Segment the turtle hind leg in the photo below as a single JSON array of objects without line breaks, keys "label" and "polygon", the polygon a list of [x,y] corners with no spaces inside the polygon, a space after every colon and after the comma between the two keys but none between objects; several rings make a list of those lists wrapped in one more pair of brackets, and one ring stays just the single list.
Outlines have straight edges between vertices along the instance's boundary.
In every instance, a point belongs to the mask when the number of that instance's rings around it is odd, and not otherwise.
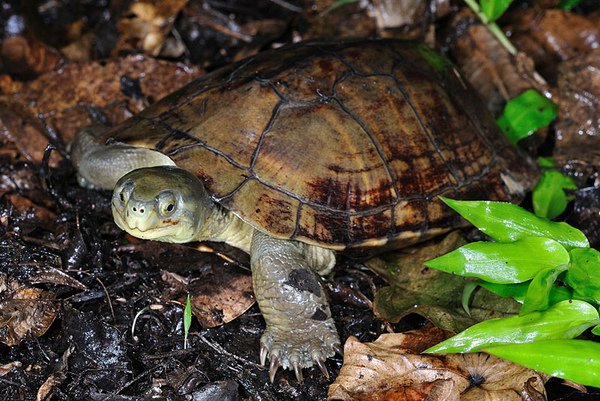
[{"label": "turtle hind leg", "polygon": [[159,152],[150,149],[134,147],[119,143],[109,144],[104,144],[102,140],[106,127],[102,126],[90,126],[79,131],[72,144],[70,152],[72,161],[77,171],[79,184],[84,187],[105,189],[112,190],[119,179],[126,174],[139,168],[159,166],[174,166],[175,164],[169,157]]},{"label": "turtle hind leg", "polygon": [[[298,380],[302,381],[302,369],[316,365],[328,376],[324,361],[340,350],[340,342],[329,307],[326,294],[315,271],[326,271],[335,259],[331,251],[323,250],[325,257],[315,258],[312,250],[307,252],[310,246],[296,241],[276,239],[255,230],[252,241],[251,251],[252,276],[255,295],[267,326],[261,340],[261,364],[269,357],[270,361],[269,375],[272,382],[279,366],[294,371]],[[329,266],[314,266],[310,264],[317,260]]]}]

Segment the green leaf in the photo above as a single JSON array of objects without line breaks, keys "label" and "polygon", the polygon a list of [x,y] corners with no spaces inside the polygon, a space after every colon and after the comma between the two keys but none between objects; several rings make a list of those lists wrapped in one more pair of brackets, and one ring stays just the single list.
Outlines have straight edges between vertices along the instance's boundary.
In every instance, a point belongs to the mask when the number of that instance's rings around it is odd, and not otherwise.
[{"label": "green leaf", "polygon": [[532,279],[539,271],[567,264],[569,260],[569,255],[565,248],[556,241],[545,238],[525,238],[509,243],[479,242],[471,243],[435,259],[425,262],[426,266],[450,273],[468,277],[476,277],[492,283],[518,283]]},{"label": "green leaf", "polygon": [[537,273],[536,275],[530,283],[521,309],[518,314],[522,316],[533,311],[547,310],[551,303],[550,294],[558,275],[568,269],[568,264],[563,265],[552,268],[545,269]]},{"label": "green leaf", "polygon": [[519,302],[523,302],[525,298],[529,285],[530,281],[519,283],[509,284],[505,284],[489,283],[484,281],[479,283],[482,287],[500,296],[512,298]]},{"label": "green leaf", "polygon": [[575,297],[586,300],[600,305],[600,252],[591,248],[577,248],[570,251],[571,259],[571,265],[565,276],[565,282],[573,288]]},{"label": "green leaf", "polygon": [[569,380],[585,385],[600,387],[600,343],[583,340],[562,340],[558,339],[530,343],[506,345],[486,348],[485,352],[508,360],[538,371],[557,377]]},{"label": "green leaf", "polygon": [[192,313],[191,298],[190,294],[188,294],[186,300],[186,305],[184,311],[184,315],[183,319],[184,323],[184,349],[187,348],[187,341],[192,320]]},{"label": "green leaf", "polygon": [[595,336],[600,336],[600,325],[597,325],[591,329],[592,334],[597,335]]},{"label": "green leaf", "polygon": [[557,115],[558,110],[558,106],[538,92],[533,89],[528,89],[520,95],[510,100],[506,105],[502,114],[498,119],[498,123],[509,140],[514,143],[530,135],[538,129],[549,125]]},{"label": "green leaf", "polygon": [[509,242],[528,237],[544,237],[553,239],[568,249],[579,247],[589,247],[589,242],[582,232],[564,222],[553,222],[538,216],[510,203],[489,201],[462,201],[441,197],[439,198],[484,233],[498,241]]},{"label": "green leaf", "polygon": [[573,179],[564,175],[556,169],[550,169],[544,171],[533,192],[532,201],[535,214],[541,217],[545,217],[551,219],[558,216],[564,212],[571,197],[567,196],[564,189],[577,189]]},{"label": "green leaf", "polygon": [[553,157],[538,157],[537,159],[537,163],[540,167],[545,168],[555,168],[555,164],[554,159]]},{"label": "green leaf", "polygon": [[557,3],[556,8],[558,8],[562,9],[569,10],[578,5],[581,1],[582,0],[563,0],[558,4]]},{"label": "green leaf", "polygon": [[480,4],[481,10],[484,14],[487,20],[484,23],[493,22],[499,18],[508,8],[513,1],[514,0],[480,0]]},{"label": "green leaf", "polygon": [[468,314],[466,315],[470,315],[469,304],[471,297],[473,293],[479,286],[480,282],[468,282],[464,287],[462,294],[461,300],[461,304],[463,308],[463,310]]},{"label": "green leaf", "polygon": [[566,339],[576,337],[588,328],[598,323],[598,311],[591,305],[583,301],[574,300],[561,302],[544,311],[531,313],[523,316],[513,316],[505,318],[487,320],[477,324],[425,351],[429,353],[449,353],[472,352],[493,346],[503,344],[520,343],[556,339]]},{"label": "green leaf", "polygon": [[[500,284],[484,282],[480,282],[479,285],[484,288],[502,297],[509,297],[519,302],[524,302],[529,286],[530,282],[511,284]],[[549,297],[551,306],[562,301],[573,299],[572,289],[563,286],[553,285],[551,289]]]}]

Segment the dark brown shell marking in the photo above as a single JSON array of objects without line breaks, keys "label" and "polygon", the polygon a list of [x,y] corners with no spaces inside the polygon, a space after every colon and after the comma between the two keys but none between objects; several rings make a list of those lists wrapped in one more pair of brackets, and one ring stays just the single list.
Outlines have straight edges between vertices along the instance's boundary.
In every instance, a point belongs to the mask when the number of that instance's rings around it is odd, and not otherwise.
[{"label": "dark brown shell marking", "polygon": [[458,218],[435,198],[440,195],[456,198],[514,200],[520,196],[512,193],[502,175],[529,187],[533,176],[529,162],[506,141],[475,94],[462,80],[453,66],[421,45],[392,40],[339,43],[306,43],[263,53],[207,75],[160,101],[109,134],[113,140],[159,150],[168,155],[180,166],[197,174],[217,201],[257,228],[280,238],[290,238],[340,249],[347,246],[381,245],[391,240],[401,247],[446,231],[459,224]]}]

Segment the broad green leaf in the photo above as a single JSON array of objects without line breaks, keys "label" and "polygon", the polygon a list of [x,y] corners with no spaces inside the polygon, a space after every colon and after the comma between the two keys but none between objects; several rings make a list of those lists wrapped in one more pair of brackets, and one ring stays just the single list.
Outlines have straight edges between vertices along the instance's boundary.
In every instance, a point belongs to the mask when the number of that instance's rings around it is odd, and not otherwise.
[{"label": "broad green leaf", "polygon": [[532,279],[539,271],[567,264],[569,260],[569,254],[562,245],[552,239],[532,237],[533,238],[524,238],[511,243],[477,242],[471,243],[449,253],[425,263],[426,266],[461,276],[480,278],[489,282],[506,284],[523,282]]},{"label": "broad green leaf", "polygon": [[564,189],[577,189],[577,188],[572,178],[566,176],[556,169],[550,169],[544,171],[533,192],[532,198],[535,214],[541,217],[545,217],[551,219],[556,217],[563,213],[566,208],[568,203],[571,199],[565,193]]},{"label": "broad green leaf", "polygon": [[510,203],[490,201],[462,201],[441,197],[439,198],[484,233],[498,241],[509,242],[528,237],[544,237],[553,239],[568,249],[579,247],[589,247],[589,242],[582,232],[564,222],[554,222],[538,216]]},{"label": "broad green leaf", "polygon": [[568,264],[563,265],[552,268],[545,269],[537,273],[531,281],[524,299],[522,309],[518,312],[521,316],[534,311],[546,310],[551,304],[550,294],[558,275],[568,269]]},{"label": "broad green leaf", "polygon": [[570,251],[571,259],[571,265],[565,276],[565,282],[573,288],[575,297],[587,300],[600,305],[600,252],[591,248],[577,248]]},{"label": "broad green leaf", "polygon": [[425,351],[429,353],[446,353],[473,352],[496,345],[539,341],[553,339],[567,339],[576,337],[588,328],[598,324],[598,311],[592,305],[583,301],[574,300],[561,302],[544,311],[531,313],[523,316],[513,316],[505,318],[487,320],[477,324]]},{"label": "broad green leaf", "polygon": [[484,14],[487,20],[486,22],[493,22],[499,18],[508,8],[513,1],[514,0],[480,0],[480,4],[481,10]]},{"label": "broad green leaf", "polygon": [[556,8],[558,8],[562,9],[569,10],[578,5],[581,1],[582,0],[563,0],[558,4],[557,3]]},{"label": "broad green leaf", "polygon": [[485,352],[508,360],[538,371],[557,377],[569,380],[585,385],[600,387],[600,343],[582,340],[556,339],[551,340],[519,344],[512,344],[485,348]]},{"label": "broad green leaf", "polygon": [[[513,298],[518,302],[523,302],[528,290],[530,282],[511,284],[500,284],[484,282],[479,282],[480,286],[500,296]],[[550,292],[550,305],[553,305],[562,301],[573,299],[572,289],[563,286],[553,285]]]},{"label": "broad green leaf", "polygon": [[502,114],[498,119],[498,124],[511,142],[515,143],[524,138],[530,135],[538,129],[549,125],[557,115],[558,110],[558,106],[534,89],[528,89],[518,96],[510,100],[506,105]]}]

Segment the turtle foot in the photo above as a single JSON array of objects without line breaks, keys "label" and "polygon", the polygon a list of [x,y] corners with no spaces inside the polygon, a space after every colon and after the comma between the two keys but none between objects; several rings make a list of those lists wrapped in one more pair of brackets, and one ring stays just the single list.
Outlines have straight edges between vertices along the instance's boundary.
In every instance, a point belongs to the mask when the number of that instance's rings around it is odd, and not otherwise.
[{"label": "turtle foot", "polygon": [[328,358],[341,351],[340,340],[332,320],[330,319],[314,326],[311,330],[301,332],[292,330],[285,331],[274,327],[267,327],[260,341],[260,362],[264,366],[268,356],[269,362],[269,378],[272,383],[279,368],[293,370],[298,381],[303,382],[302,369],[317,366],[328,380],[329,374],[324,362]]}]

